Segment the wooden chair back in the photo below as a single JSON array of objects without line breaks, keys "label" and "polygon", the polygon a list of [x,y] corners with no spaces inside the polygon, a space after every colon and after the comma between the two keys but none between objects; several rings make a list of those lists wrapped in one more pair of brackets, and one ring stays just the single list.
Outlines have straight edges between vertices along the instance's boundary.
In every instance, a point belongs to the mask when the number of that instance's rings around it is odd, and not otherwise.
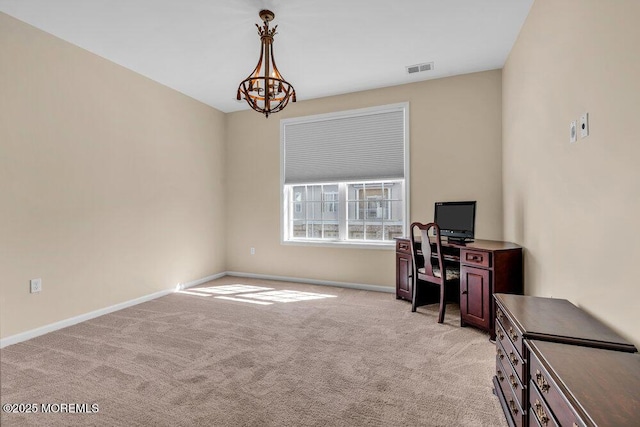
[{"label": "wooden chair back", "polygon": [[[412,312],[416,311],[418,296],[418,282],[419,280],[438,285],[440,289],[440,304],[438,318],[438,323],[443,323],[446,309],[446,289],[450,284],[459,283],[460,273],[459,267],[452,267],[447,268],[445,265],[439,226],[433,222],[425,224],[414,222],[410,228],[410,235],[413,265]],[[421,255],[417,254],[416,243],[416,233],[418,229],[420,233],[421,245]],[[434,234],[433,239],[430,239],[429,233],[432,229]],[[422,268],[419,264],[423,264]]]},{"label": "wooden chair back", "polygon": [[[441,272],[444,272],[444,260],[442,252],[442,246],[439,226],[433,222],[425,224],[417,222],[413,222],[410,228],[410,235],[413,264],[413,273],[418,279],[441,285],[445,279],[442,275],[434,273],[434,266]],[[416,252],[416,232],[418,229],[420,233],[421,247],[421,255]],[[434,230],[434,245],[431,244],[430,234],[430,230]],[[424,266],[424,272],[417,271]],[[436,262],[432,262],[435,258]]]}]

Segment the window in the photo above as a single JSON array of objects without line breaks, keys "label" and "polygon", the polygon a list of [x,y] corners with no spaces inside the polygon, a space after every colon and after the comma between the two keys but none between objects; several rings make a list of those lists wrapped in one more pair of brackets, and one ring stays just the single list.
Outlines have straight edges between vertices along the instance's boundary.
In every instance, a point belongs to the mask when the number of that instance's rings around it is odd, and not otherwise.
[{"label": "window", "polygon": [[389,241],[396,237],[405,236],[403,219],[404,207],[403,199],[404,189],[404,184],[403,180],[392,181],[361,183],[351,183],[347,185],[347,227],[349,240],[382,241]]},{"label": "window", "polygon": [[294,212],[297,214],[302,213],[302,194],[300,191],[296,191],[294,197]]},{"label": "window", "polygon": [[[337,183],[328,185],[318,184],[316,185],[300,185],[290,186],[288,190],[294,194],[294,206],[292,219],[290,222],[290,238],[295,239],[339,239],[338,187]],[[300,195],[300,200],[297,199],[297,195]]]},{"label": "window", "polygon": [[324,191],[323,194],[323,199],[324,203],[323,206],[324,212],[333,213],[339,212],[338,211],[338,191]]},{"label": "window", "polygon": [[360,201],[357,205],[357,219],[383,219],[381,218],[390,219],[391,212],[389,203],[390,201],[390,188],[388,185],[385,189],[384,182],[379,184],[369,184],[368,186],[364,184],[358,187],[356,191],[356,201]]},{"label": "window", "polygon": [[395,237],[407,235],[408,196],[408,103],[330,114],[281,120],[282,166],[282,238],[284,242],[299,242],[390,245]]}]

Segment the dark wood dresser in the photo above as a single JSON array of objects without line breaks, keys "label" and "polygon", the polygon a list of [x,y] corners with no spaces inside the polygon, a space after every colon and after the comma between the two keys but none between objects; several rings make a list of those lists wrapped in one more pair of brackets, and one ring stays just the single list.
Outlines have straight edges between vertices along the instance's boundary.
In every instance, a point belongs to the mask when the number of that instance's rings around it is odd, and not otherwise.
[{"label": "dark wood dresser", "polygon": [[640,426],[640,354],[631,353],[534,340],[527,340],[526,345],[530,353],[529,375],[531,379],[529,385],[530,392],[529,401],[529,425],[538,426]]},{"label": "dark wood dresser", "polygon": [[[635,346],[588,313],[566,300],[506,294],[495,294],[496,312],[496,374],[493,380],[495,392],[499,398],[508,423],[512,426],[537,425],[554,425],[551,418],[544,424],[530,414],[537,410],[535,393],[540,390],[531,388],[532,381],[537,381],[537,370],[532,371],[537,356],[532,356],[528,342],[535,340],[542,342],[554,342],[574,347],[578,353],[583,352],[586,358],[590,348],[602,349],[621,354],[638,352]],[[583,375],[590,375],[589,371],[585,370]],[[534,369],[539,369],[539,361]],[[578,358],[576,364],[580,363]]]}]

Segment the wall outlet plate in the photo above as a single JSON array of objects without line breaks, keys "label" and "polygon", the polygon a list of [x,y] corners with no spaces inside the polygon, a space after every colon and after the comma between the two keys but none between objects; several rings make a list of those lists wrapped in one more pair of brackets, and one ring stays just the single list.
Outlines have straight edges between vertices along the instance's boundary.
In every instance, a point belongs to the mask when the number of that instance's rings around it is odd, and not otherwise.
[{"label": "wall outlet plate", "polygon": [[589,134],[588,113],[584,113],[580,118],[580,130],[581,138],[586,138]]},{"label": "wall outlet plate", "polygon": [[31,279],[30,282],[30,293],[36,293],[41,292],[42,288],[42,281],[41,277],[36,279]]},{"label": "wall outlet plate", "polygon": [[571,143],[575,143],[577,140],[577,123],[575,120],[570,122],[569,130],[570,142]]}]

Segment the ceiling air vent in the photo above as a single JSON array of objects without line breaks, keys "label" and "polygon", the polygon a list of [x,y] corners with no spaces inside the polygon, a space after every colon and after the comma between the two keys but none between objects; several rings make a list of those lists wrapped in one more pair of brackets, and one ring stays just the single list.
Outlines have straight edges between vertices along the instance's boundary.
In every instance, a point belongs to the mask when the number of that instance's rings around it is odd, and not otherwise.
[{"label": "ceiling air vent", "polygon": [[408,66],[406,67],[407,71],[408,74],[412,74],[426,71],[430,71],[433,70],[434,63],[432,62],[428,62],[430,63],[425,63]]}]

